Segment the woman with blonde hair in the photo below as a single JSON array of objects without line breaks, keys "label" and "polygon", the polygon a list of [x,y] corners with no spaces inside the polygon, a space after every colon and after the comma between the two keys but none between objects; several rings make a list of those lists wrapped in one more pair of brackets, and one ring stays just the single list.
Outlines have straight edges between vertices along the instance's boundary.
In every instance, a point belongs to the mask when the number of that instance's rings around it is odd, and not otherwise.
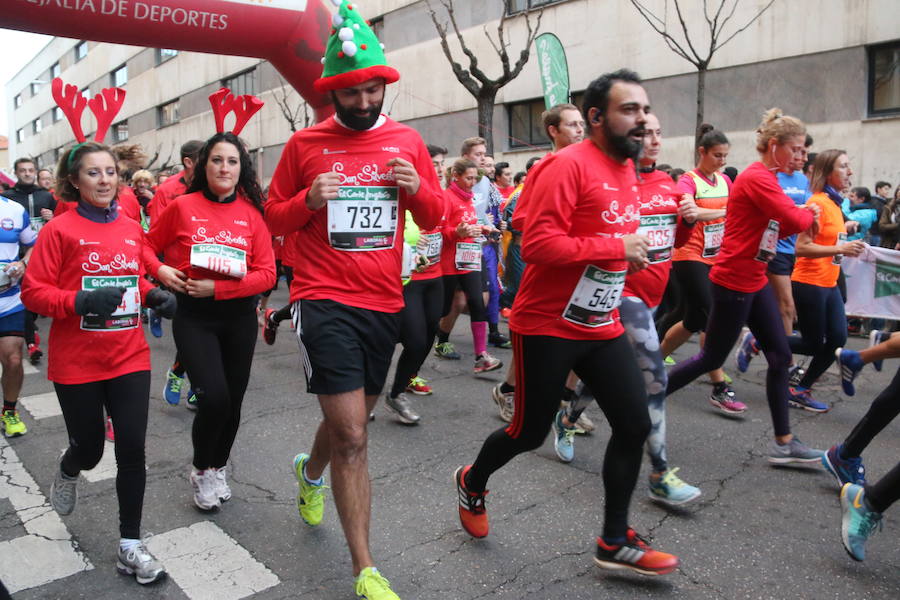
[{"label": "woman with blonde hair", "polygon": [[810,449],[791,433],[788,414],[788,384],[791,353],[784,331],[777,300],[766,276],[766,266],[775,255],[777,240],[781,237],[805,231],[815,238],[820,210],[817,205],[797,206],[782,190],[775,175],[777,171],[787,172],[805,149],[806,127],[801,121],[774,108],[766,112],[757,131],[757,149],[760,159],[743,171],[732,188],[727,211],[727,223],[716,263],[710,272],[713,301],[702,349],[697,355],[676,365],[669,374],[667,394],[675,392],[705,373],[722,366],[746,323],[752,332],[744,337],[738,356],[739,370],[746,371],[749,358],[759,347],[765,354],[769,364],[766,380],[766,394],[773,423],[775,436],[768,453],[768,461],[777,464],[819,462],[822,451]]}]

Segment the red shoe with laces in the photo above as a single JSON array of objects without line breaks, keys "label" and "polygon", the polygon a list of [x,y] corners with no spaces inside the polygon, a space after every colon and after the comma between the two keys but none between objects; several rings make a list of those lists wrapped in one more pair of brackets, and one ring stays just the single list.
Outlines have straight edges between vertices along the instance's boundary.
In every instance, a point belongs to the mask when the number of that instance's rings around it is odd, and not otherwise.
[{"label": "red shoe with laces", "polygon": [[607,545],[601,537],[597,537],[597,548],[594,560],[600,568],[617,570],[622,569],[629,569],[641,574],[654,576],[670,573],[679,567],[679,560],[676,556],[652,549],[647,542],[636,533],[633,529],[629,528],[626,535],[626,543],[619,545]]},{"label": "red shoe with laces", "polygon": [[476,538],[487,537],[489,530],[488,518],[486,512],[484,498],[488,492],[474,493],[467,490],[465,486],[465,477],[472,465],[460,466],[454,474],[454,478],[458,492],[459,506],[459,517],[463,529],[472,536]]}]

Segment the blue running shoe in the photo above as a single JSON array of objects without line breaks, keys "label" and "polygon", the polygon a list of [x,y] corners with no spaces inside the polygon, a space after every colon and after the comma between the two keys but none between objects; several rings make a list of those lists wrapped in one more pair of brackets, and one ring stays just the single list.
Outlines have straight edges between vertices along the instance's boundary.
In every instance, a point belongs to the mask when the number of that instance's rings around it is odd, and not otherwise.
[{"label": "blue running shoe", "polygon": [[182,389],[184,384],[185,377],[176,375],[171,369],[167,371],[166,378],[166,383],[164,389],[164,398],[169,405],[177,406],[180,402]]},{"label": "blue running shoe", "polygon": [[148,323],[149,321],[149,328],[152,335],[157,338],[161,338],[163,334],[162,323],[162,318],[155,310],[151,309],[149,311]]},{"label": "blue running shoe", "polygon": [[847,396],[855,396],[855,387],[853,382],[855,378],[863,368],[864,364],[860,356],[859,352],[845,348],[837,348],[835,351],[836,360],[840,370],[842,389]]},{"label": "blue running shoe", "polygon": [[823,413],[829,411],[829,406],[814,399],[811,395],[811,390],[799,387],[789,387],[789,406],[796,408],[800,408],[815,413]]},{"label": "blue running shoe", "polygon": [[662,474],[659,480],[655,481],[651,478],[649,481],[649,499],[671,506],[676,506],[684,504],[700,496],[702,491],[698,488],[690,485],[679,478],[676,474],[680,468],[668,469]]},{"label": "blue running shoe", "polygon": [[[870,348],[886,341],[891,338],[891,332],[889,332],[878,330],[872,330],[869,335],[869,346]],[[881,372],[883,367],[883,359],[881,360],[872,361],[872,364],[876,371]]]},{"label": "blue running shoe", "polygon": [[870,509],[866,503],[864,487],[851,483],[846,483],[842,488],[840,495],[842,510],[842,539],[845,549],[854,560],[861,561],[865,560],[865,544],[867,540],[876,530],[880,531],[883,527],[882,514]]},{"label": "blue running shoe", "polygon": [[563,424],[562,419],[565,413],[565,409],[560,409],[557,413],[553,423],[554,433],[554,445],[557,456],[563,462],[571,462],[574,458],[574,438],[576,431],[576,427],[568,427]]},{"label": "blue running shoe", "polygon": [[861,457],[858,457],[846,459],[841,456],[842,445],[838,444],[831,447],[822,457],[822,464],[826,471],[833,475],[841,486],[847,483],[852,483],[856,485],[864,486],[866,482],[865,477],[865,469]]},{"label": "blue running shoe", "polygon": [[742,373],[748,372],[749,364],[753,357],[759,354],[759,348],[757,347],[755,338],[752,333],[748,331],[742,336],[738,350],[735,356],[737,369]]}]

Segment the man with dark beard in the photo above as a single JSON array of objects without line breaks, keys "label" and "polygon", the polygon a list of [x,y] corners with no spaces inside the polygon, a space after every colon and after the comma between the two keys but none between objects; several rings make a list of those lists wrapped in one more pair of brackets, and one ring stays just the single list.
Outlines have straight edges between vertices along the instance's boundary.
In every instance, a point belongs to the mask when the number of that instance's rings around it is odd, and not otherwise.
[{"label": "man with dark beard", "polygon": [[595,563],[602,568],[627,569],[652,576],[672,572],[680,562],[675,556],[654,550],[629,526],[629,503],[640,469],[643,445],[651,429],[644,380],[617,313],[627,271],[648,267],[648,239],[638,234],[640,200],[633,161],[641,151],[649,102],[637,74],[623,69],[596,79],[586,89],[582,111],[590,132],[586,139],[543,159],[531,172],[513,220],[513,228],[522,231],[522,257],[527,264],[510,320],[516,366],[515,410],[512,424],[489,435],[474,464],[459,467],[455,474],[461,524],[472,537],[485,537],[489,530],[485,504],[487,479],[516,455],[539,447],[548,435],[558,407],[559,394],[571,369],[589,387],[613,430],[602,467],[606,496],[603,532],[596,542]]},{"label": "man with dark beard", "polygon": [[290,295],[308,391],[318,396],[323,416],[310,452],[296,455],[293,465],[299,488],[297,503],[301,518],[309,525],[317,525],[323,519],[324,470],[330,464],[335,503],[352,558],[357,597],[375,600],[394,600],[398,598],[375,567],[369,548],[370,492],[367,458],[367,427],[369,415],[382,391],[398,335],[398,313],[403,307],[401,264],[405,212],[410,209],[416,223],[425,230],[436,227],[443,212],[443,199],[428,150],[417,132],[381,114],[386,85],[399,80],[399,72],[386,65],[380,43],[354,7],[343,1],[334,19],[335,31],[327,43],[323,75],[314,85],[319,92],[330,94],[337,115],[293,135],[286,144],[271,183],[265,214],[272,235],[287,236],[295,272]]}]

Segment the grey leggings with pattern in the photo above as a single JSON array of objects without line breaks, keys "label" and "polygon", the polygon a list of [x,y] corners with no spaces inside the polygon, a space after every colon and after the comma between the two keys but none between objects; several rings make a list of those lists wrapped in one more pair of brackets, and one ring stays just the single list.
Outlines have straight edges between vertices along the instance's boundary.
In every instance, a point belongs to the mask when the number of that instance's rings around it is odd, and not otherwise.
[{"label": "grey leggings with pattern", "polygon": [[[665,412],[665,401],[668,378],[654,321],[653,311],[638,297],[624,297],[619,308],[620,318],[633,347],[646,384],[651,430],[647,440],[647,450],[654,472],[662,472],[668,469],[667,464],[665,442],[666,433]],[[574,424],[586,406],[593,400],[579,384],[579,393],[577,399],[571,403],[566,416]]]}]

